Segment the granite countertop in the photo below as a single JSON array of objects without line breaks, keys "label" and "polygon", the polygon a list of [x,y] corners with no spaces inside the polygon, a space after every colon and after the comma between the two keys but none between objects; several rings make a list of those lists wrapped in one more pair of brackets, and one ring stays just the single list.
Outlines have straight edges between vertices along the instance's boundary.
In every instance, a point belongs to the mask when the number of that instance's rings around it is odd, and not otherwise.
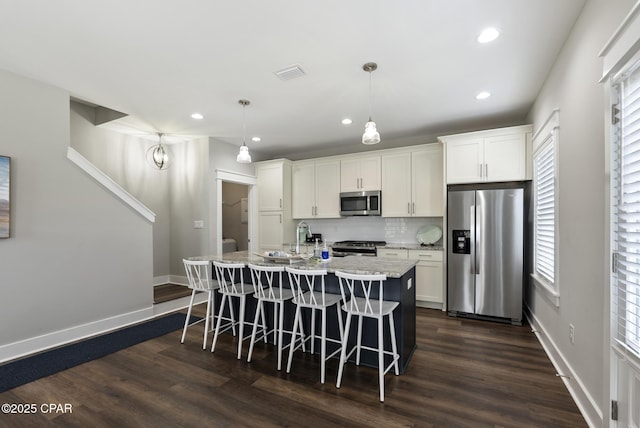
[{"label": "granite countertop", "polygon": [[416,243],[388,243],[385,245],[377,248],[392,249],[400,249],[415,250],[438,251],[443,251],[443,245],[423,245]]},{"label": "granite countertop", "polygon": [[[348,256],[346,257],[333,257],[327,262],[322,262],[317,259],[312,258],[307,260],[296,261],[292,263],[290,265],[299,269],[326,269],[328,273],[333,273],[337,270],[357,274],[384,274],[390,278],[399,278],[412,268],[417,264],[417,260],[391,259],[374,257],[358,256]],[[258,265],[269,265],[267,266],[279,265],[288,266],[289,264],[269,261],[258,255],[247,251],[238,251],[240,252],[225,253],[221,255],[190,257],[189,260],[206,260],[243,263],[246,264],[250,263]]]}]

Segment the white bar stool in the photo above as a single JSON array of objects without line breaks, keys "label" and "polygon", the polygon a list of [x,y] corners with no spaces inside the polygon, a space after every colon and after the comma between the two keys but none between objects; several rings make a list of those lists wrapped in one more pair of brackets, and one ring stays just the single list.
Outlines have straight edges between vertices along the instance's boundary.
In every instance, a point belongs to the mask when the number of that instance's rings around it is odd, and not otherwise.
[{"label": "white bar stool", "polygon": [[[378,366],[380,402],[384,402],[384,376],[393,366],[397,377],[399,372],[397,348],[393,316],[393,312],[399,304],[398,302],[383,300],[383,292],[386,275],[382,274],[364,275],[336,271],[335,274],[339,279],[342,297],[345,302],[342,307],[347,314],[336,387],[340,388],[344,366],[354,350],[357,350],[356,357],[356,365],[360,365],[360,357],[361,349],[376,351],[378,355]],[[378,326],[378,335],[377,348],[362,346],[362,321],[363,317],[376,319]],[[347,345],[352,316],[358,316],[357,344],[347,353]],[[388,317],[390,331],[392,351],[384,351],[384,317]],[[392,362],[385,367],[384,355],[392,355]],[[371,297],[378,295],[377,300]]]},{"label": "white bar stool", "polygon": [[[247,361],[251,361],[254,345],[256,341],[262,338],[266,339],[269,334],[273,333],[275,337],[275,342],[277,347],[278,357],[277,369],[281,371],[281,365],[283,345],[283,333],[284,305],[285,301],[292,299],[293,293],[291,289],[283,287],[282,276],[284,270],[284,266],[262,266],[249,263],[248,266],[251,273],[254,290],[254,297],[258,299],[255,315],[249,351]],[[274,304],[274,328],[267,331],[264,304],[269,302]],[[258,326],[261,319],[261,336],[257,337]]]},{"label": "white bar stool", "polygon": [[[205,321],[205,325],[203,341],[203,349],[206,349],[207,336],[209,332],[209,323],[211,319],[211,326],[213,327],[214,314],[215,308],[215,290],[218,289],[218,284],[212,278],[210,269],[211,265],[211,261],[194,261],[183,259],[183,261],[188,281],[188,287],[192,290],[191,297],[180,343],[184,343],[188,327],[196,324]],[[204,292],[208,293],[207,301],[206,314],[205,318],[189,324],[195,296],[197,292]]]},{"label": "white bar stool", "polygon": [[[321,359],[321,383],[325,384],[325,372],[326,360],[341,352],[339,347],[327,357],[326,352],[326,341],[342,345],[343,329],[341,311],[338,304],[342,299],[341,295],[325,293],[325,277],[327,273],[326,269],[309,270],[286,267],[285,269],[289,277],[289,283],[294,292],[293,299],[296,309],[292,331],[287,368],[287,373],[290,373],[294,351],[302,347],[304,352],[306,340],[311,340],[311,353],[314,353],[316,327],[315,323],[316,311],[321,311],[320,355]],[[338,320],[340,339],[327,338],[326,317],[327,308],[335,305]],[[302,308],[311,308],[311,333],[305,339],[302,320]],[[296,345],[297,336],[300,336],[300,343]],[[300,334],[296,333],[300,327]]]},{"label": "white bar stool", "polygon": [[[216,270],[216,274],[222,296],[222,300],[217,320],[211,352],[214,352],[218,336],[220,332],[222,319],[229,321],[222,328],[222,332],[226,331],[231,328],[235,337],[235,326],[238,325],[239,329],[238,339],[237,358],[241,359],[242,342],[250,336],[244,337],[243,335],[245,320],[246,296],[253,293],[253,287],[249,284],[244,284],[243,275],[244,263],[227,263],[215,261],[213,263]],[[232,298],[235,297],[239,299],[239,318],[235,321]],[[230,318],[224,318],[224,309],[228,302]]]}]

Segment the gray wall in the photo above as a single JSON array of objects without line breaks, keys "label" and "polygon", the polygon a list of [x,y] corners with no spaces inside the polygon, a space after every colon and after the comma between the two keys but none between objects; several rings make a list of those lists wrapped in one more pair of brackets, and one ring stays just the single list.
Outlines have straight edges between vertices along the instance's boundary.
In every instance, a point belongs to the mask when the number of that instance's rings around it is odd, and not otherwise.
[{"label": "gray wall", "polygon": [[0,70],[0,110],[2,138],[0,154],[12,157],[12,212],[11,239],[0,240],[0,311],[3,327],[0,334],[0,346],[152,306],[152,225],[68,160],[66,155],[70,140],[69,94],[64,91]]},{"label": "gray wall", "polygon": [[150,165],[146,157],[147,150],[156,144],[157,137],[153,136],[145,139],[125,134],[94,125],[95,119],[95,108],[72,101],[70,119],[71,127],[71,146],[157,215],[153,224],[153,255],[154,277],[161,277],[169,275],[170,245],[170,206],[169,177],[173,169],[159,170]]},{"label": "gray wall", "polygon": [[[208,231],[210,227],[209,218],[208,188],[210,184],[208,180],[208,167],[209,149],[208,138],[205,138],[171,146],[176,161],[170,168],[171,175],[170,194],[171,215],[170,246],[170,271],[172,275],[184,276],[183,258],[202,255],[211,254],[210,245],[208,239]],[[202,220],[204,224],[204,229],[194,229],[195,220]]]},{"label": "gray wall", "polygon": [[[556,306],[535,288],[528,302],[532,311],[559,352],[575,372],[578,379],[570,379],[575,387],[580,380],[604,415],[605,423],[608,419],[608,367],[603,349],[606,345],[605,319],[610,315],[604,309],[603,297],[608,283],[608,274],[605,270],[605,212],[608,202],[605,198],[605,179],[604,114],[606,103],[603,86],[598,82],[602,74],[602,63],[598,53],[635,2],[631,0],[591,0],[586,5],[546,81],[529,115],[529,122],[533,123],[535,133],[556,107],[560,109],[559,152],[558,171],[559,176],[558,241],[558,274],[556,279],[560,292],[560,307]],[[569,323],[575,325],[575,344],[569,342]]]}]

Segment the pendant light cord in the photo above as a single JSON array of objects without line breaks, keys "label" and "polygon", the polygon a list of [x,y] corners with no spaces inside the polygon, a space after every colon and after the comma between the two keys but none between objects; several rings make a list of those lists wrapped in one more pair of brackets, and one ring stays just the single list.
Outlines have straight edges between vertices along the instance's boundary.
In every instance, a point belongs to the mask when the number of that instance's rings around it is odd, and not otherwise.
[{"label": "pendant light cord", "polygon": [[370,69],[369,74],[369,96],[370,100],[369,104],[370,104],[369,118],[369,122],[371,122],[372,108],[372,73]]},{"label": "pendant light cord", "polygon": [[246,138],[246,120],[245,116],[246,108],[246,104],[243,104],[243,146],[245,146]]}]

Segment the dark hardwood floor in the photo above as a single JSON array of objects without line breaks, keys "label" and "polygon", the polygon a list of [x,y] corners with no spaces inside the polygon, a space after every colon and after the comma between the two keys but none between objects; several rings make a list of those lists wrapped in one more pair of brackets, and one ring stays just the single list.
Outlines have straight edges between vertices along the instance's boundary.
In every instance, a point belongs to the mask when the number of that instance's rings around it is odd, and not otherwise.
[{"label": "dark hardwood floor", "polygon": [[187,287],[182,285],[170,284],[161,284],[153,287],[154,297],[154,303],[160,303],[180,298],[191,294],[192,290]]},{"label": "dark hardwood floor", "polygon": [[180,344],[181,331],[177,331],[0,394],[1,403],[34,403],[39,408],[44,403],[72,404],[72,413],[0,414],[0,427],[178,427],[228,426],[389,427],[402,426],[439,427],[585,427],[586,423],[530,329],[480,321],[450,318],[440,311],[418,308],[416,349],[406,374],[397,377],[387,373],[385,404],[378,401],[377,371],[371,368],[346,365],[342,388],[336,389],[337,360],[327,362],[327,383],[320,385],[318,357],[296,352],[291,375],[277,371],[273,345],[261,343],[255,347],[252,363],[246,363],[247,341],[243,349],[243,361],[235,358],[236,340],[229,334],[222,335],[214,354],[202,350],[202,324],[190,329],[184,345]]}]

